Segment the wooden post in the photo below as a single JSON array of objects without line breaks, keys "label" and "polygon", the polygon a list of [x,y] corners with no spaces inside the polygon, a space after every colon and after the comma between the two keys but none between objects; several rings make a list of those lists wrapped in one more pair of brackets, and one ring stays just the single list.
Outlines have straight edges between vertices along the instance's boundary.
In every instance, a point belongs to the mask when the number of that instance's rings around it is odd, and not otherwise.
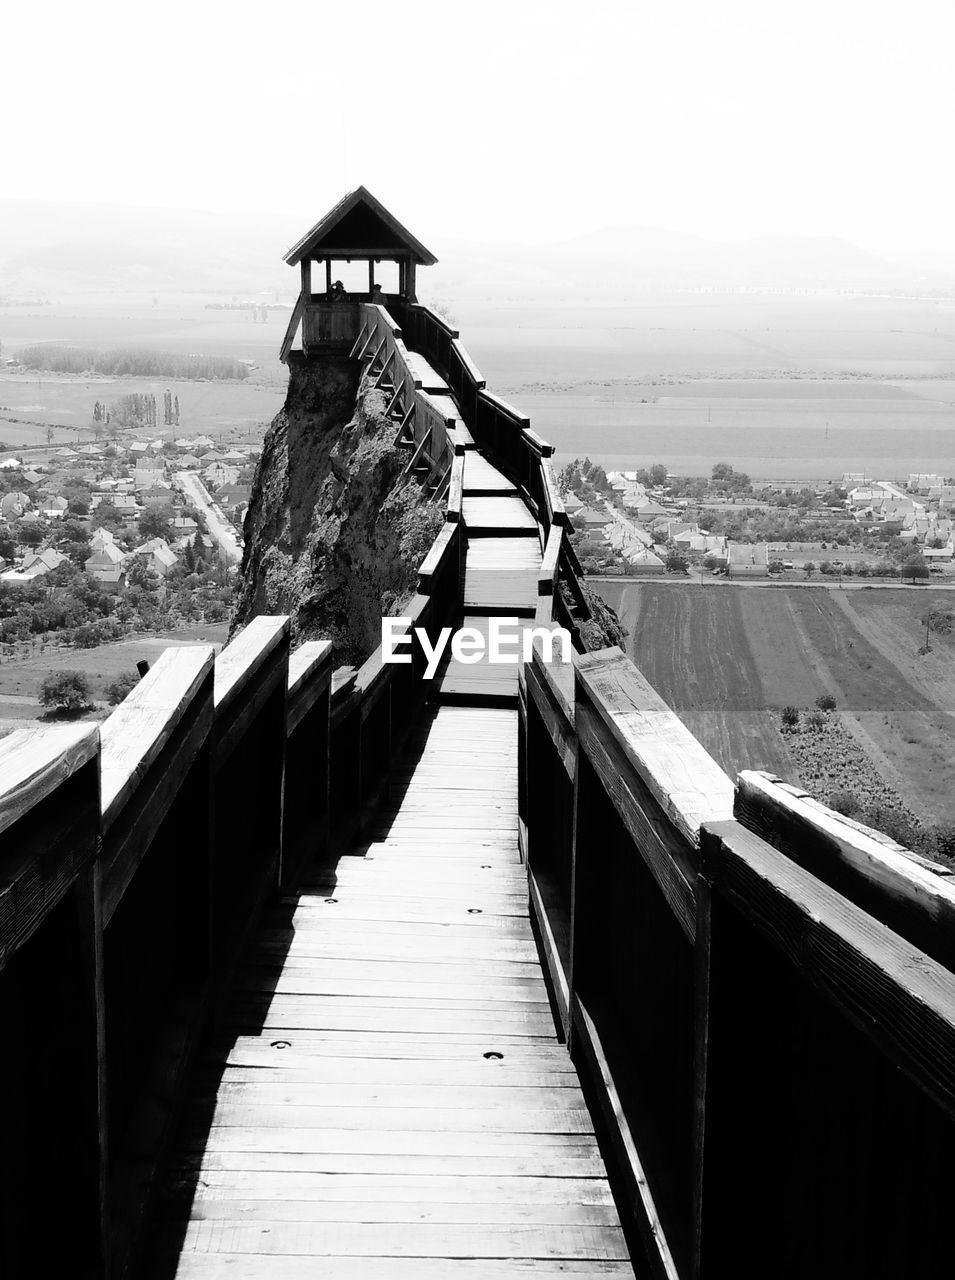
[{"label": "wooden post", "polygon": [[332,286],[332,268],[330,259],[326,257],[325,262],[326,294],[330,294]]},{"label": "wooden post", "polygon": [[407,259],[405,289],[407,300],[412,303],[416,302],[415,287],[415,263],[412,258]]},{"label": "wooden post", "polygon": [[301,291],[303,300],[306,305],[310,302],[311,294],[311,261],[307,258],[303,258],[300,265],[301,269]]}]

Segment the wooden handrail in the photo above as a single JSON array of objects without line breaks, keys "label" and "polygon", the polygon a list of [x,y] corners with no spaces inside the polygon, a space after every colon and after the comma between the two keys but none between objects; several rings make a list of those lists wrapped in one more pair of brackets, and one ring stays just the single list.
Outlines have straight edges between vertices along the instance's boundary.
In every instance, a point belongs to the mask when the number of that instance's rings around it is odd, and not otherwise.
[{"label": "wooden handrail", "polygon": [[946,867],[915,856],[879,832],[871,831],[831,810],[800,789],[787,785],[768,773],[742,771],[737,782],[734,812],[744,825],[865,910],[871,912],[930,955],[955,969],[955,875]]},{"label": "wooden handrail", "polygon": [[822,992],[858,1026],[867,1029],[927,1094],[955,1117],[955,983],[948,968],[930,958],[736,822],[706,823],[703,844],[703,872],[711,883]]},{"label": "wooden handrail", "polygon": [[612,743],[621,751],[630,768],[652,794],[677,832],[692,846],[698,848],[700,825],[732,817],[735,790],[731,780],[620,649],[616,647],[578,656],[575,664],[578,684],[578,732],[581,706],[588,712],[588,737],[605,745]]},{"label": "wooden handrail", "polygon": [[452,354],[458,359],[475,389],[482,390],[486,388],[486,381],[467,350],[458,338],[453,338],[451,345]]},{"label": "wooden handrail", "polygon": [[96,756],[99,750],[99,726],[84,724],[19,729],[0,740],[0,830],[4,831],[52,793],[83,764]]},{"label": "wooden handrail", "polygon": [[290,636],[290,622],[288,617],[260,615],[254,618],[219,654],[215,663],[215,705],[218,714],[231,706],[244,688],[265,663],[270,655]]},{"label": "wooden handrail", "polygon": [[460,536],[460,525],[448,522],[441,528],[418,572],[418,592],[424,595],[429,594],[446,558],[451,554]]},{"label": "wooden handrail", "polygon": [[211,644],[166,649],[148,673],[104,722],[101,729],[101,797],[103,829],[108,831],[166,746],[191,707],[193,699],[214,668],[215,653]]},{"label": "wooden handrail", "polygon": [[451,522],[459,522],[462,517],[465,456],[462,451],[453,458],[446,514],[446,519]]},{"label": "wooden handrail", "polygon": [[559,561],[563,538],[563,532],[561,528],[554,526],[550,531],[543,555],[541,567],[538,576],[538,596],[551,596],[556,589]]},{"label": "wooden handrail", "polygon": [[291,734],[307,714],[320,696],[330,687],[332,670],[333,648],[331,641],[308,641],[292,652],[289,661],[287,687],[287,733]]},{"label": "wooden handrail", "polygon": [[280,359],[283,363],[287,362],[296,333],[304,315],[305,307],[305,298],[300,294],[292,311],[287,329],[280,350]]}]

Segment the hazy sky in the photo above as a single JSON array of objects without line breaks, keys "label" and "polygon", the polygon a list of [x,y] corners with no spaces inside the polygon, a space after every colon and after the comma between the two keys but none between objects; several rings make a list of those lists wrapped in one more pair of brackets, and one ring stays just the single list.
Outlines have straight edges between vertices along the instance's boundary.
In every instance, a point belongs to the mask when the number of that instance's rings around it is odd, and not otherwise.
[{"label": "hazy sky", "polygon": [[0,195],[220,209],[289,210],[317,218],[344,190],[363,182],[422,237],[548,240],[625,222],[730,238],[764,234],[838,234],[869,247],[955,246],[955,165],[953,161],[955,6],[950,0],[487,0],[336,1],[104,3],[103,1],[9,5],[2,24]]}]

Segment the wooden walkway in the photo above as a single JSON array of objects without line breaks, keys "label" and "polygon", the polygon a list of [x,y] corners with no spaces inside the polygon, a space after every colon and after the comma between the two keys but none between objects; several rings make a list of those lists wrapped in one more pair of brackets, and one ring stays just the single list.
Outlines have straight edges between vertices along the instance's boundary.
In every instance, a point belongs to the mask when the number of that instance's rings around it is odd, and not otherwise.
[{"label": "wooden walkway", "polygon": [[[466,540],[462,625],[476,628],[486,636],[490,616],[511,616],[531,621],[536,609],[542,556],[537,521],[506,477],[477,453],[466,454],[462,509]],[[448,702],[516,707],[518,694],[518,665],[492,665],[487,662],[464,663],[448,658],[438,676],[441,700]]]},{"label": "wooden walkway", "polygon": [[320,869],[285,912],[277,912],[259,936],[229,1005],[223,1048],[210,1053],[170,1180],[150,1276],[190,1280],[432,1280],[499,1280],[516,1275],[589,1277],[632,1276],[626,1245],[574,1067],[556,1034],[528,916],[526,878],[517,851],[517,713],[511,710],[448,706],[426,715],[398,765],[389,798],[352,854]]}]

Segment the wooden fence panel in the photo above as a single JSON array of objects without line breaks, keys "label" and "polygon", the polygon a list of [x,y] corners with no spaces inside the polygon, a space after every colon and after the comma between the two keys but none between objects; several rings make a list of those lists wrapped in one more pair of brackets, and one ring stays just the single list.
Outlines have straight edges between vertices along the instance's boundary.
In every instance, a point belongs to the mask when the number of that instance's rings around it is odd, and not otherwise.
[{"label": "wooden fence panel", "polygon": [[99,736],[96,726],[85,724],[39,731],[19,730],[0,741],[0,1020],[3,1030],[0,1081],[5,1107],[0,1185],[0,1275],[9,1276],[100,1274],[106,1262],[106,1163],[101,966],[96,845],[99,816]]},{"label": "wooden fence panel", "polygon": [[333,652],[330,640],[305,642],[291,654],[288,672],[282,862],[279,885],[283,891],[294,887],[303,867],[309,859],[319,858],[327,852],[329,839],[329,736],[330,696]]},{"label": "wooden fence panel", "polygon": [[212,785],[211,756],[214,651],[211,646],[169,648],[101,727],[103,976],[105,995],[112,1253],[114,1265],[123,1266],[138,1233],[173,1117],[173,1107],[186,1079],[207,1009],[211,938]]},{"label": "wooden fence panel", "polygon": [[831,810],[800,790],[764,773],[745,771],[738,778],[734,813],[745,826],[948,967],[955,970],[955,876],[950,869],[914,855],[880,833],[873,832]]},{"label": "wooden fence panel", "polygon": [[734,821],[705,826],[703,843],[697,1031],[699,1072],[694,1276],[765,1276],[768,1264],[777,1277],[899,1277],[938,1280],[952,1271],[947,1220],[955,1189],[951,1152],[955,1133],[955,983],[949,971]]},{"label": "wooden fence panel", "polygon": [[215,963],[220,979],[227,974],[246,933],[269,894],[277,891],[281,871],[286,709],[289,656],[289,618],[262,616],[256,618],[218,655],[215,666],[215,712],[214,771],[215,839],[213,869]]}]

